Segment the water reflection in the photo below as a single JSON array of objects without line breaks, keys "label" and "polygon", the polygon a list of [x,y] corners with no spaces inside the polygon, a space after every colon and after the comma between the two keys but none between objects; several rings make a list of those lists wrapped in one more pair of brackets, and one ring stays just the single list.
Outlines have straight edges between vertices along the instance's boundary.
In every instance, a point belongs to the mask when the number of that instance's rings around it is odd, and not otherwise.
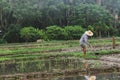
[{"label": "water reflection", "polygon": [[88,80],[96,80],[96,76],[95,75],[91,75],[90,72],[88,62],[87,64],[86,60],[84,60],[84,66],[86,73],[84,76],[85,79]]},{"label": "water reflection", "polygon": [[91,73],[90,68],[90,64],[87,64],[89,63],[85,60],[84,59],[83,66],[85,70],[85,74],[81,75],[73,76],[66,76],[62,78],[57,78],[59,77],[50,79],[48,80],[120,80],[120,73],[118,72],[119,73],[115,72],[117,73],[113,72],[115,73],[109,73],[95,74]]},{"label": "water reflection", "polygon": [[90,70],[90,66],[85,59],[81,65],[83,65],[83,66],[85,73],[82,75],[78,75],[74,76],[76,75],[72,76],[66,76],[62,78],[58,78],[50,79],[51,80],[96,80],[96,76],[92,74],[91,74]]},{"label": "water reflection", "polygon": [[[120,80],[120,73],[111,73],[107,74],[102,74],[96,75],[96,80]],[[82,76],[71,76],[71,77],[57,78],[47,79],[50,80],[87,80]],[[90,80],[95,80],[93,79],[87,79]]]},{"label": "water reflection", "polygon": [[39,72],[58,72],[66,70],[82,69],[83,69],[83,65],[81,64],[83,64],[80,59],[75,59],[65,58],[61,59],[57,58],[58,59],[52,58],[48,59],[40,60],[28,61],[24,61],[24,60],[19,62],[7,63],[0,63],[0,75],[7,75],[11,74],[24,73]]},{"label": "water reflection", "polygon": [[[47,60],[46,59],[44,60],[28,61],[25,62],[25,61],[10,63],[0,63],[0,76],[2,75],[15,75],[15,76],[10,77],[6,77],[6,79],[4,76],[4,80],[33,80],[35,79],[42,80],[120,80],[120,73],[102,74],[104,73],[100,74],[96,74],[92,73],[95,71],[91,71],[91,66],[95,65],[93,64],[91,65],[88,61],[84,60],[85,61],[78,59],[70,58],[66,58],[58,59],[60,58],[54,59],[56,58],[51,58]],[[21,74],[23,75],[17,76],[14,74]],[[0,77],[0,80],[3,80],[2,78]],[[54,74],[51,73],[58,73],[56,74],[52,75]],[[76,70],[77,71],[73,72],[72,71]],[[45,73],[46,74],[41,74],[41,73]],[[20,78],[22,77],[24,76],[24,78]],[[68,72],[71,71],[70,73]],[[33,74],[30,73],[35,73]],[[16,79],[17,78],[19,79]],[[46,79],[43,79],[44,78]]]}]

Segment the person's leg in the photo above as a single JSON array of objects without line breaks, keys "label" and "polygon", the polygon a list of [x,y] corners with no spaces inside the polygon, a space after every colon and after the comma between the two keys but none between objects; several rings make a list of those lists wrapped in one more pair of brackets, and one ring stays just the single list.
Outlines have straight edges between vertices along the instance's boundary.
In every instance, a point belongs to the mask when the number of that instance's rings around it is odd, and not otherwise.
[{"label": "person's leg", "polygon": [[84,60],[86,57],[86,47],[83,48],[84,56]]},{"label": "person's leg", "polygon": [[80,45],[82,48],[82,50],[84,54],[84,58],[86,58],[86,44],[82,44]]}]

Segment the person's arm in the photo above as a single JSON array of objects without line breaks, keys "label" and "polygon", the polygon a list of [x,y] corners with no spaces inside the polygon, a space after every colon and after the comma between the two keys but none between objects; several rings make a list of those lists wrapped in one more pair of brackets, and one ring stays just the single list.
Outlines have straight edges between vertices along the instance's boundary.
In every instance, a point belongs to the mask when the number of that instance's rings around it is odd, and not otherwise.
[{"label": "person's arm", "polygon": [[91,47],[91,46],[88,40],[88,36],[85,36],[84,39],[86,44],[90,47]]},{"label": "person's arm", "polygon": [[86,44],[89,46],[91,46],[89,42],[87,40]]}]

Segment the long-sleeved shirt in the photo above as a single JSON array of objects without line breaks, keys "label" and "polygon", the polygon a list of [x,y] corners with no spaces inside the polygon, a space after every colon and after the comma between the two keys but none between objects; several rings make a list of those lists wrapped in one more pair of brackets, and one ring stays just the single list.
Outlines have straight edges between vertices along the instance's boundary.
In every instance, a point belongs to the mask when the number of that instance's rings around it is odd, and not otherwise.
[{"label": "long-sleeved shirt", "polygon": [[80,39],[79,43],[80,41],[80,44],[88,44],[86,45],[90,44],[88,42],[88,38],[87,34],[84,33]]}]

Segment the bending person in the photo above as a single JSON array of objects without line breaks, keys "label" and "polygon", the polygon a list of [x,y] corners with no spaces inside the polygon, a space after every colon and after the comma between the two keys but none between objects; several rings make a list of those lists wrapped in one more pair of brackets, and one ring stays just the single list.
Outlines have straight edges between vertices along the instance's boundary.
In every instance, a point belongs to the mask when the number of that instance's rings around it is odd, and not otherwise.
[{"label": "bending person", "polygon": [[93,36],[93,32],[89,30],[87,31],[85,31],[85,32],[80,39],[79,43],[80,41],[80,44],[81,48],[82,47],[84,54],[84,58],[86,58],[86,49],[87,45],[90,46],[91,46],[88,41],[88,37],[91,36]]}]

